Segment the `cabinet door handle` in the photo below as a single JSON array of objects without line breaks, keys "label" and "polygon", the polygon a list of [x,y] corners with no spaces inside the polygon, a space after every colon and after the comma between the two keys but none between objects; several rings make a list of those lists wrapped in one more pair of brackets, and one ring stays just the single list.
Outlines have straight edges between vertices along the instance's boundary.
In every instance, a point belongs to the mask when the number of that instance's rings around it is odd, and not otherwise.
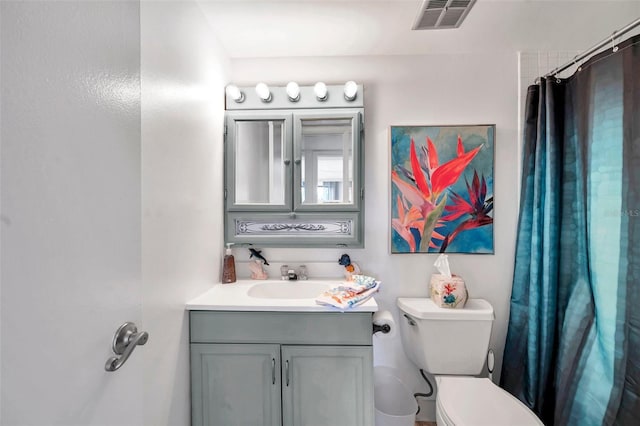
[{"label": "cabinet door handle", "polygon": [[286,166],[290,165],[291,161],[291,160],[287,158],[283,160],[283,162]]},{"label": "cabinet door handle", "polygon": [[294,158],[294,162],[296,165],[300,165],[301,164],[301,160],[300,158],[296,158],[295,160]]},{"label": "cabinet door handle", "polygon": [[272,358],[272,384],[274,384],[274,386],[276,382],[275,369],[275,358]]},{"label": "cabinet door handle", "polygon": [[286,384],[287,388],[289,385],[289,362],[287,359],[285,362],[285,368]]}]

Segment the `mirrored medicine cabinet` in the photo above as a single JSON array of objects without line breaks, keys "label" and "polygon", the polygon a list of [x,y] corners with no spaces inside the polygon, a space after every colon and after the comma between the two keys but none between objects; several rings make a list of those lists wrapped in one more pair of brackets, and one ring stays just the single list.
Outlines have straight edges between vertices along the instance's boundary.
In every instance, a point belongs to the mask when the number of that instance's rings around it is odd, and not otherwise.
[{"label": "mirrored medicine cabinet", "polygon": [[242,95],[241,102],[236,102],[227,93],[225,122],[225,241],[237,244],[252,244],[263,247],[363,247],[363,132],[364,114],[363,93],[361,85],[354,99],[349,100],[343,93],[343,86],[327,86],[327,95],[324,101],[319,100],[312,87],[301,87],[298,101],[291,101],[283,87],[270,88],[268,103],[261,99],[252,87],[238,88]]}]

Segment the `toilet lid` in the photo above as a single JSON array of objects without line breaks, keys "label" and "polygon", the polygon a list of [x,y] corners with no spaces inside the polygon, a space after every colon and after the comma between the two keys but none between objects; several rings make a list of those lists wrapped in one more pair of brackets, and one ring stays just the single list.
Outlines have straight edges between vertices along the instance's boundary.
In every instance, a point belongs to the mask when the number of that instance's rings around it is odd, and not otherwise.
[{"label": "toilet lid", "polygon": [[463,426],[515,426],[544,425],[541,421],[521,402],[486,378],[464,377],[456,377],[438,376],[437,381],[438,386],[437,403],[438,411],[448,425]]}]

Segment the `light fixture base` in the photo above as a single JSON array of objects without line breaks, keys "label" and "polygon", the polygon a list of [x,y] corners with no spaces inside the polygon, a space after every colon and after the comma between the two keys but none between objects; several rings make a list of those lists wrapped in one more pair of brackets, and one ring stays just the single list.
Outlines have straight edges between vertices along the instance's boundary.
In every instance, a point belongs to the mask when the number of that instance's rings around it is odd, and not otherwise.
[{"label": "light fixture base", "polygon": [[269,87],[271,94],[271,99],[265,101],[257,94],[252,86],[243,86],[239,88],[243,92],[244,98],[242,102],[237,102],[227,94],[226,97],[226,109],[229,110],[292,109],[296,110],[301,109],[328,108],[357,108],[364,107],[364,90],[362,85],[358,85],[356,98],[352,101],[347,100],[344,95],[344,85],[340,84],[334,85],[327,85],[327,95],[324,101],[317,99],[313,85],[300,86],[300,91],[296,100],[291,100],[284,86],[273,86]]}]

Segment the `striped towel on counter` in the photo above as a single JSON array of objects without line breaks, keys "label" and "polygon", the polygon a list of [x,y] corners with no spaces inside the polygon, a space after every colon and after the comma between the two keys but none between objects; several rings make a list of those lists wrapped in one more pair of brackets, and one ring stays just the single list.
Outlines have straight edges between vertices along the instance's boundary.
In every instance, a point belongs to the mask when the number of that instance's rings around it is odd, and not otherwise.
[{"label": "striped towel on counter", "polygon": [[326,291],[319,295],[316,299],[317,304],[333,306],[342,309],[348,309],[359,305],[367,301],[372,295],[378,291],[381,283],[374,278],[362,275],[353,275],[353,281],[343,283],[339,286]]}]

